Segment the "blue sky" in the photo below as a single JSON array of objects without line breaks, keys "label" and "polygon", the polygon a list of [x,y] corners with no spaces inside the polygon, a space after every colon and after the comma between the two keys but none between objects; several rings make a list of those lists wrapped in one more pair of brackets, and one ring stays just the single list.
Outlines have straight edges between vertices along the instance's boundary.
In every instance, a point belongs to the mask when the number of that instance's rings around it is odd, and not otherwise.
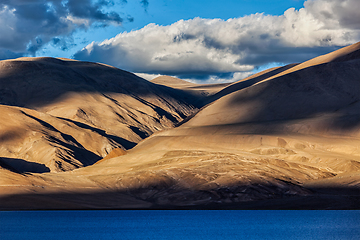
[{"label": "blue sky", "polygon": [[303,61],[353,43],[360,41],[360,1],[354,0],[211,0],[204,1],[185,0],[5,0],[0,2],[0,60],[25,56],[41,56],[62,57],[106,63],[138,74],[148,79],[163,74],[170,75],[199,82],[217,82],[236,81],[260,70],[289,63]]},{"label": "blue sky", "polygon": [[226,19],[240,17],[246,15],[263,12],[267,14],[276,15],[281,15],[289,8],[293,7],[297,9],[303,7],[304,0],[252,0],[172,0],[149,0],[149,4],[147,8],[147,12],[142,11],[141,6],[137,1],[128,1],[128,4],[123,5],[124,12],[126,12],[133,16],[135,20],[132,24],[125,24],[124,26],[127,30],[138,29],[150,23],[156,23],[162,25],[169,25],[181,19],[188,20],[196,17],[207,18],[217,18]]},{"label": "blue sky", "polygon": [[[73,35],[76,45],[71,49],[64,51],[49,44],[44,50],[38,52],[36,56],[44,56],[67,57],[71,58],[75,51],[83,48],[85,43],[97,42],[114,37],[121,32],[127,31],[138,30],[151,23],[162,25],[169,25],[182,19],[186,20],[198,17],[211,19],[216,18],[224,19],[235,18],[256,13],[264,13],[274,15],[281,15],[288,9],[292,7],[299,9],[303,6],[304,0],[275,0],[271,1],[267,0],[195,0],[149,0],[143,2],[139,0],[131,0],[125,1],[119,0],[114,2],[113,6],[104,8],[105,12],[107,10],[118,12],[124,18],[124,22],[120,25],[112,25],[101,28],[98,27],[85,30],[81,30]],[[131,20],[126,19],[128,16]]]}]

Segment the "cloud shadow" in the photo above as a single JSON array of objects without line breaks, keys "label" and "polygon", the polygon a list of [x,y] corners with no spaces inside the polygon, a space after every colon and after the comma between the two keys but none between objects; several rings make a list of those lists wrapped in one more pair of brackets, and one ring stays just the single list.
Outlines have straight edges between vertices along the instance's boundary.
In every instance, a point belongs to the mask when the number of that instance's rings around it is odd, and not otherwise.
[{"label": "cloud shadow", "polygon": [[250,210],[360,210],[360,192],[358,187],[325,187],[309,189],[302,188],[308,193],[299,195],[286,193],[284,189],[279,192],[275,185],[267,184],[269,185],[255,186],[237,186],[214,189],[202,190],[187,189],[181,188],[176,189],[171,186],[157,185],[149,186],[146,188],[111,191],[110,190],[87,192],[81,191],[49,193],[43,193],[17,194],[0,196],[0,210],[49,210],[72,209],[101,209],[105,210],[126,209],[159,209],[164,210],[168,209],[211,210],[216,209],[223,210],[227,209]]},{"label": "cloud shadow", "polygon": [[22,159],[14,158],[0,157],[0,167],[4,168],[13,172],[22,174],[31,172],[32,173],[41,173],[50,172],[50,169],[44,164],[42,164],[34,162],[30,162]]}]

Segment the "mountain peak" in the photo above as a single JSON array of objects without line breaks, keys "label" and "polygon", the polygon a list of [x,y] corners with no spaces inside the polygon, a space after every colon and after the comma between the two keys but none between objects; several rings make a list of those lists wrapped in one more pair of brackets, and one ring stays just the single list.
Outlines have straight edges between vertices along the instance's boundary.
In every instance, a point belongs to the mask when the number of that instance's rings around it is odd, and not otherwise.
[{"label": "mountain peak", "polygon": [[197,84],[186,81],[175,77],[169,76],[163,75],[165,76],[160,76],[155,78],[152,80],[150,81],[153,83],[170,87],[176,88],[180,88],[193,86],[197,85]]}]

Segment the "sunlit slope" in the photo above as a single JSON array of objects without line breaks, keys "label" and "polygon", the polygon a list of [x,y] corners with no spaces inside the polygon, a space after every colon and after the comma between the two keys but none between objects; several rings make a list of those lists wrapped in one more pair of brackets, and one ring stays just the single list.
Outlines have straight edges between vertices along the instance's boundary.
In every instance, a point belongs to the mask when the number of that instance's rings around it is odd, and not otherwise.
[{"label": "sunlit slope", "polygon": [[163,75],[165,76],[161,76],[154,78],[151,82],[162,85],[167,86],[173,88],[190,88],[196,86],[197,84],[186,81],[175,77],[167,76]]},{"label": "sunlit slope", "polygon": [[8,169],[19,173],[32,172],[39,173],[52,171],[56,172],[70,170],[92,164],[108,154],[113,148],[122,147],[118,138],[108,134],[104,131],[64,119],[57,118],[48,114],[24,108],[15,107],[0,105],[0,109],[1,113],[0,118],[0,139],[1,143],[0,148],[0,162],[6,165]]}]

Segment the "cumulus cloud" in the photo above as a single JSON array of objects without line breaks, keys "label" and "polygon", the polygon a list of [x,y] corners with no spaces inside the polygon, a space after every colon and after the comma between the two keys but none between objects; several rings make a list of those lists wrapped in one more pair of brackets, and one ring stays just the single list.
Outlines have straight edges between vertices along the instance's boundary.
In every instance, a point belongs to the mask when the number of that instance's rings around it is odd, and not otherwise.
[{"label": "cumulus cloud", "polygon": [[228,20],[195,18],[187,21],[181,20],[171,25],[165,26],[150,24],[139,30],[130,32],[124,32],[111,39],[98,43],[93,42],[74,55],[75,59],[103,62],[134,72],[152,74],[160,74],[173,75],[185,78],[210,79],[229,79],[246,74],[259,68],[263,65],[274,62],[289,63],[303,61],[346,45],[351,44],[360,40],[360,14],[356,11],[360,8],[358,0],[310,0],[305,2],[304,8],[297,10],[290,8],[283,15],[277,16],[267,15],[260,13]]},{"label": "cumulus cloud", "polygon": [[359,29],[360,25],[360,1],[356,0],[324,0],[318,1],[312,0],[304,3],[305,8],[316,18],[320,20],[320,21],[324,23],[325,27],[330,28],[339,28],[339,27],[351,29]]},{"label": "cumulus cloud", "polygon": [[118,13],[111,11],[107,12],[104,9],[113,5],[114,1],[104,0],[99,0],[95,1],[89,0],[2,0],[0,4],[0,59],[7,56],[1,53],[10,51],[15,55],[20,53],[24,54],[29,53],[34,55],[44,44],[62,39],[72,34],[77,29],[86,29],[98,23],[102,26],[106,26],[110,24],[121,24],[123,20]]}]

